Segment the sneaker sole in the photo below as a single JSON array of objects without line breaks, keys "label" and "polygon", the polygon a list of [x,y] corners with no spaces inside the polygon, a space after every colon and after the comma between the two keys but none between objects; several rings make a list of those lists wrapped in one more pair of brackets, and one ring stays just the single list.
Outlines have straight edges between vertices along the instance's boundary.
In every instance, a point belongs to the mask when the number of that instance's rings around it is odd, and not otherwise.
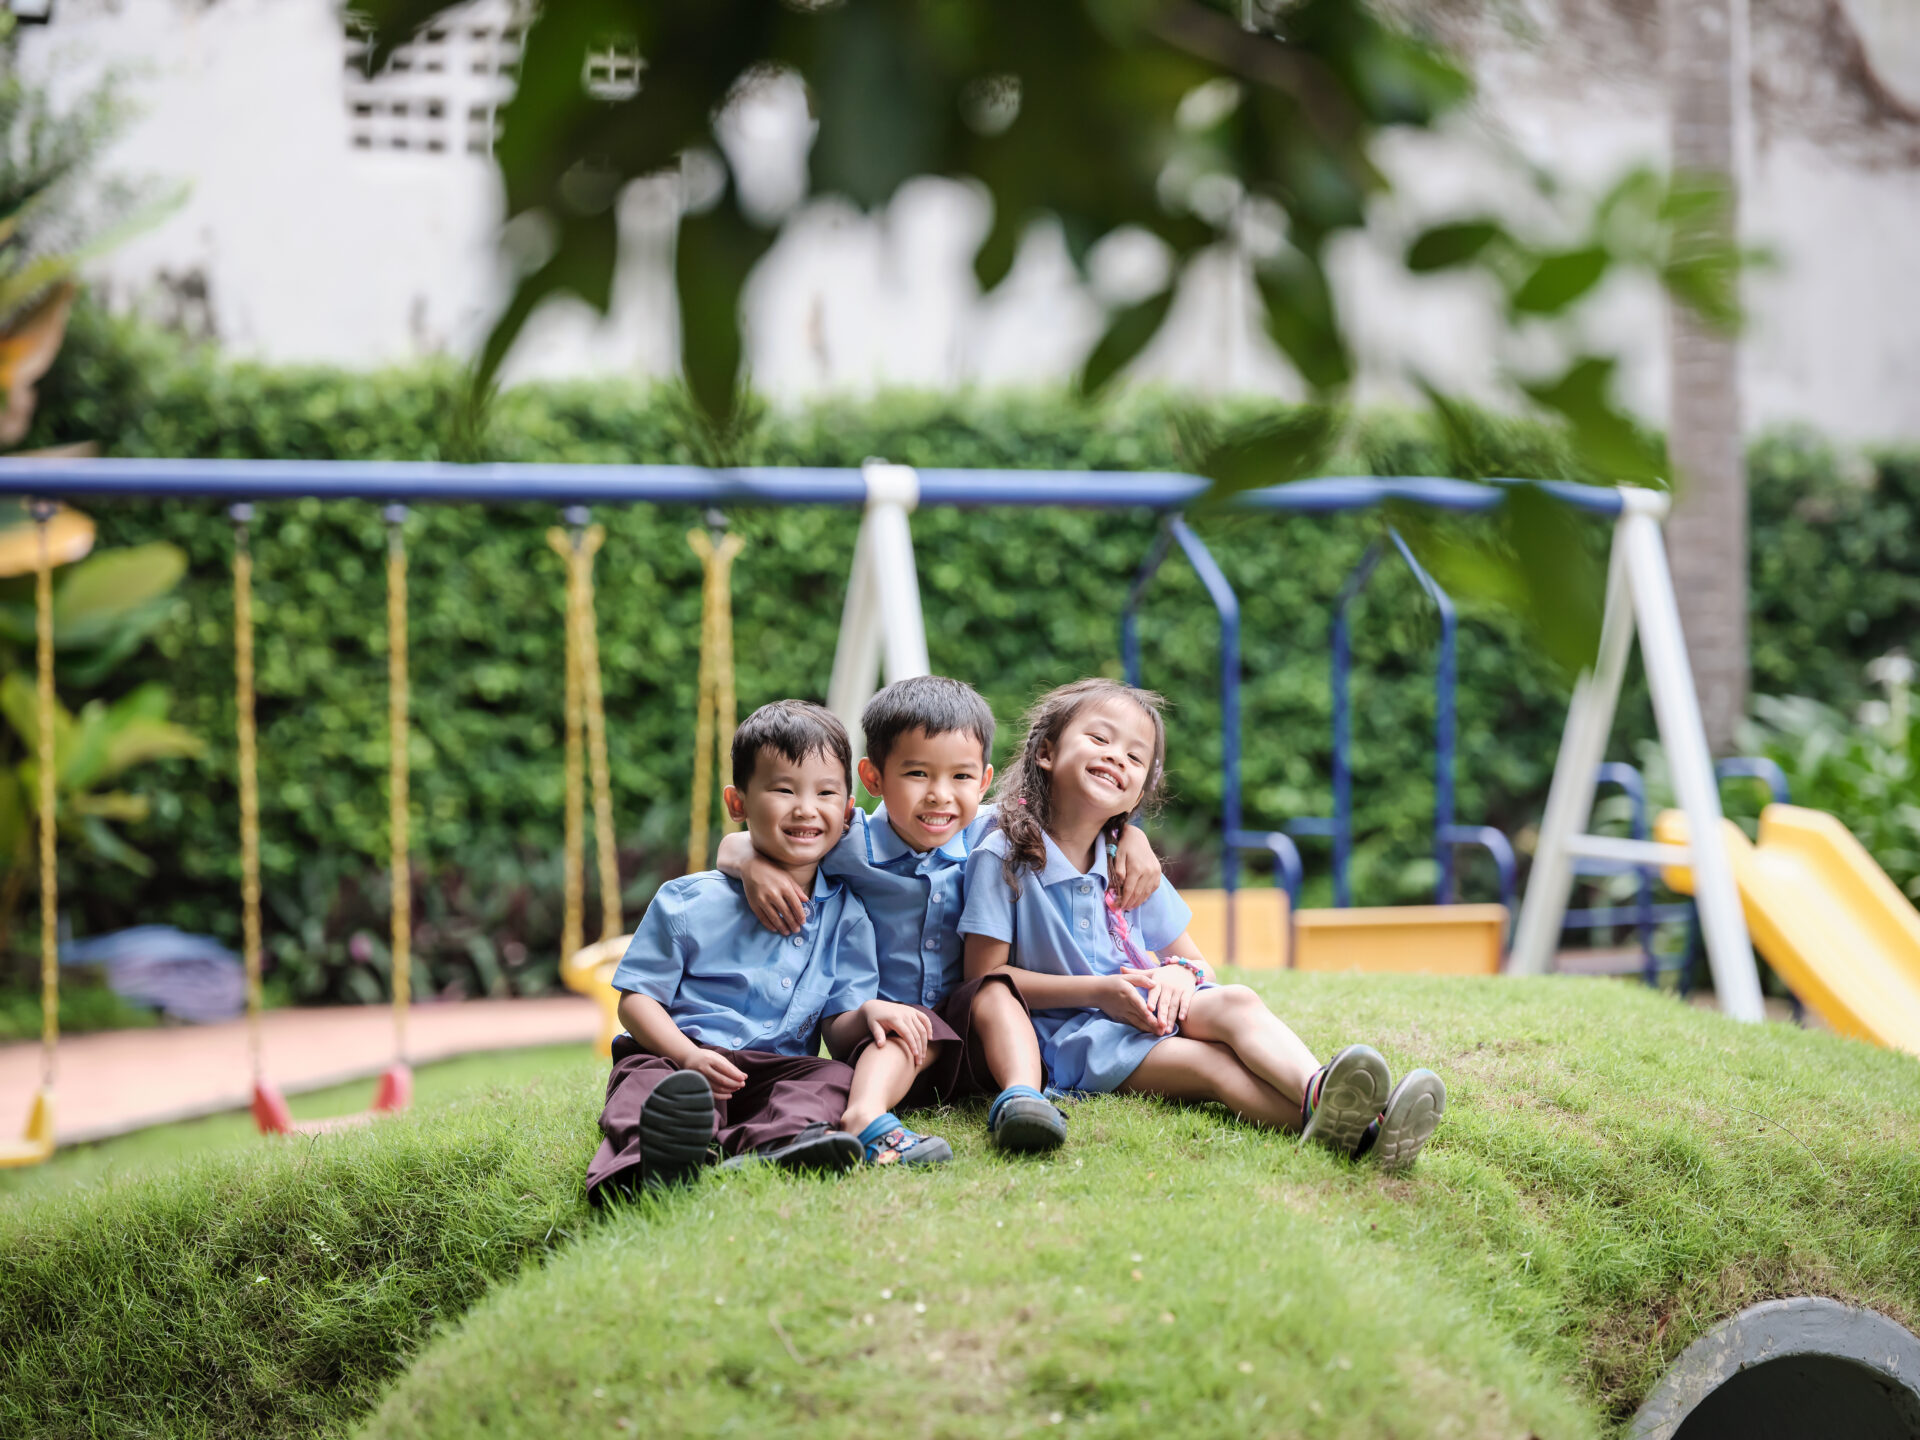
[{"label": "sneaker sole", "polygon": [[864,1148],[855,1136],[839,1131],[827,1131],[815,1137],[800,1141],[764,1158],[783,1169],[800,1172],[841,1172],[860,1164],[864,1157]]},{"label": "sneaker sole", "polygon": [[1419,1069],[1410,1073],[1395,1087],[1381,1121],[1380,1130],[1370,1154],[1382,1170],[1397,1171],[1410,1166],[1437,1128],[1445,1111],[1446,1093],[1444,1082],[1431,1070]]},{"label": "sneaker sole", "polygon": [[1321,1093],[1320,1105],[1302,1130],[1302,1139],[1320,1144],[1343,1155],[1352,1156],[1366,1130],[1386,1106],[1391,1079],[1385,1060],[1370,1046],[1352,1044],[1341,1051],[1331,1063]]},{"label": "sneaker sole", "polygon": [[1021,1096],[1007,1100],[1002,1110],[998,1125],[991,1132],[993,1141],[1000,1149],[1023,1153],[1040,1153],[1058,1148],[1066,1139],[1066,1125],[1058,1109],[1049,1102]]},{"label": "sneaker sole", "polygon": [[709,1082],[697,1072],[678,1070],[661,1080],[642,1107],[638,1126],[643,1172],[648,1179],[669,1182],[690,1175],[704,1163],[714,1134],[715,1105]]},{"label": "sneaker sole", "polygon": [[909,1167],[921,1167],[946,1163],[954,1159],[950,1144],[938,1136],[923,1136],[917,1144],[898,1161],[898,1165]]}]

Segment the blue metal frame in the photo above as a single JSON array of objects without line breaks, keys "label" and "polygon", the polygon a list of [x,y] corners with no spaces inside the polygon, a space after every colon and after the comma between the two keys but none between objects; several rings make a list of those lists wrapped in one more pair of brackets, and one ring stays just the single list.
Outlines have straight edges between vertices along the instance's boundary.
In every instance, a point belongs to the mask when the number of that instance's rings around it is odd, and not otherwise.
[{"label": "blue metal frame", "polygon": [[[678,465],[456,464],[442,462],[0,457],[0,495],[36,495],[66,498],[129,496],[257,501],[292,498],[363,499],[384,502],[441,502],[591,504],[645,502],[701,505],[810,504],[864,505],[868,488],[857,468],[745,467],[712,470]],[[1204,477],[1168,472],[1038,471],[931,468],[918,471],[921,505],[999,505],[1178,510],[1203,502],[1213,483]],[[1223,502],[1229,509],[1323,514],[1368,508],[1394,499],[1468,514],[1495,509],[1513,485],[1532,484],[1576,510],[1598,516],[1618,516],[1623,500],[1616,489],[1557,482],[1498,479],[1475,482],[1442,477],[1325,477],[1241,492]]]},{"label": "blue metal frame", "polygon": [[[1455,824],[1455,779],[1458,616],[1451,598],[1422,567],[1397,529],[1389,528],[1388,539],[1439,612],[1442,625],[1436,667],[1435,788],[1434,851],[1438,869],[1436,904],[1452,903],[1455,847],[1473,844],[1487,849],[1497,869],[1500,901],[1512,909],[1517,867],[1510,841],[1498,828]],[[1325,836],[1331,838],[1335,904],[1342,909],[1352,905],[1350,874],[1352,846],[1351,692],[1352,666],[1350,611],[1386,554],[1381,541],[1373,542],[1350,573],[1337,596],[1331,634],[1334,814],[1330,817],[1300,817],[1286,824],[1287,833],[1297,836]]]},{"label": "blue metal frame", "polygon": [[1128,589],[1121,618],[1121,647],[1125,678],[1130,685],[1141,685],[1142,665],[1138,612],[1147,588],[1176,543],[1196,572],[1215,607],[1220,624],[1219,652],[1223,787],[1222,807],[1223,885],[1227,898],[1225,961],[1231,964],[1236,950],[1235,904],[1241,852],[1265,850],[1274,856],[1278,881],[1289,896],[1289,925],[1298,906],[1303,874],[1302,859],[1291,838],[1283,832],[1249,832],[1242,829],[1240,691],[1240,611],[1237,595],[1212,554],[1181,515],[1167,517]]}]

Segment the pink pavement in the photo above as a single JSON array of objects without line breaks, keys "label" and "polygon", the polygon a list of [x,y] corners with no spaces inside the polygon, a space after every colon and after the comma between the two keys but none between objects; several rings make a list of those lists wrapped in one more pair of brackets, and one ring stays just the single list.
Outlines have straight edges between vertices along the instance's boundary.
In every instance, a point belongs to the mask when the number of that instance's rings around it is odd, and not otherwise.
[{"label": "pink pavement", "polygon": [[[62,1039],[57,1090],[57,1134],[60,1144],[77,1143],[249,1105],[252,1085],[244,1020],[221,1024],[96,1033]],[[269,1011],[263,1018],[265,1077],[285,1093],[299,1093],[381,1073],[393,1059],[392,1011],[384,1005]],[[474,1052],[566,1043],[592,1044],[600,1027],[600,1012],[590,999],[571,996],[421,1004],[409,1010],[408,1057],[416,1065]],[[31,1042],[0,1046],[0,1131],[12,1133],[22,1124],[40,1078],[40,1046]]]}]

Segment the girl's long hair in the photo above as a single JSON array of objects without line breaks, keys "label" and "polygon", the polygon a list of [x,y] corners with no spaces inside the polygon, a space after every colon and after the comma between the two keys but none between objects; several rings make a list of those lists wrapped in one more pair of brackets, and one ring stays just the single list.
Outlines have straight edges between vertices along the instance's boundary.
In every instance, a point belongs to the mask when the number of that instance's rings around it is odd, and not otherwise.
[{"label": "girl's long hair", "polygon": [[993,794],[998,806],[998,825],[1009,841],[1002,871],[1017,897],[1023,872],[1039,873],[1046,865],[1044,835],[1052,827],[1050,773],[1037,763],[1042,755],[1055,751],[1066,727],[1087,707],[1120,697],[1130,701],[1150,717],[1153,731],[1153,749],[1141,798],[1132,811],[1109,817],[1108,830],[1154,808],[1164,787],[1165,757],[1164,699],[1157,693],[1105,678],[1088,678],[1059,687],[1042,696],[1025,714],[1019,754],[1003,771]]}]

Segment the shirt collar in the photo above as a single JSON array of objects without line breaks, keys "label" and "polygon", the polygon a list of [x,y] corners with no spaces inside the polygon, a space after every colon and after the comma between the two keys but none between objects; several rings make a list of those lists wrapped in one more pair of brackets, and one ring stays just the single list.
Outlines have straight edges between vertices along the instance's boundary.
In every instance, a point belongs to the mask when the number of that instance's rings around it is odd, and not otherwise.
[{"label": "shirt collar", "polygon": [[1104,891],[1108,877],[1107,851],[1103,835],[1095,848],[1095,855],[1091,869],[1083,872],[1067,858],[1051,836],[1042,831],[1042,835],[1046,856],[1046,863],[1039,876],[1040,884],[1049,887],[1064,882],[1097,876]]},{"label": "shirt collar", "polygon": [[811,896],[811,900],[817,902],[829,897],[838,892],[842,887],[841,882],[828,877],[823,866],[817,868]]},{"label": "shirt collar", "polygon": [[868,816],[867,831],[869,858],[876,864],[889,864],[903,857],[936,853],[956,863],[963,863],[969,857],[965,826],[959,827],[953,838],[932,852],[916,852],[901,838],[888,819],[885,803],[884,801]]}]

